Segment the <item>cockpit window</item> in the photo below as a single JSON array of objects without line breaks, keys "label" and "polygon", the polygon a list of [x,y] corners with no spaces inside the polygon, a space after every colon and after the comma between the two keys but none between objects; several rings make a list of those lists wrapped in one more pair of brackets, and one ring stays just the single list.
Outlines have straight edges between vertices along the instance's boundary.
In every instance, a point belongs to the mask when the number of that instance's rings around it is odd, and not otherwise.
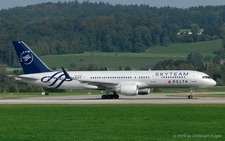
[{"label": "cockpit window", "polygon": [[211,77],[209,76],[202,76],[203,79],[211,79]]}]

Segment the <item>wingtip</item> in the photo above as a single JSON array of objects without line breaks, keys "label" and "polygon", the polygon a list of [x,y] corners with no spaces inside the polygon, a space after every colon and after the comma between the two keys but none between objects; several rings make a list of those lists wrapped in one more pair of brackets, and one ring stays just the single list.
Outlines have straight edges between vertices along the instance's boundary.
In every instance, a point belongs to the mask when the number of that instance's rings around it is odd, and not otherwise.
[{"label": "wingtip", "polygon": [[66,79],[70,79],[71,81],[71,78],[67,72],[63,67],[61,67],[66,78]]}]

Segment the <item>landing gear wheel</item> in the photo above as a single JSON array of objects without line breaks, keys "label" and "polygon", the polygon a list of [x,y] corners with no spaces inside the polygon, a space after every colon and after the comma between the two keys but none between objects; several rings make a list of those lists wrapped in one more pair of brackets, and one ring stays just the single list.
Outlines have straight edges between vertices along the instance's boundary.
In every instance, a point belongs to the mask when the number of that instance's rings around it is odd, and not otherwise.
[{"label": "landing gear wheel", "polygon": [[106,95],[106,99],[110,99],[110,95]]},{"label": "landing gear wheel", "polygon": [[102,95],[102,99],[106,99],[106,95]]},{"label": "landing gear wheel", "polygon": [[102,97],[100,98],[105,99],[118,99],[119,97],[119,95],[117,94],[115,95],[102,95]]},{"label": "landing gear wheel", "polygon": [[119,95],[117,94],[113,96],[115,97],[113,98],[118,99],[119,97]]},{"label": "landing gear wheel", "polygon": [[102,97],[100,98],[105,99],[113,99],[113,95],[102,95]]},{"label": "landing gear wheel", "polygon": [[119,97],[119,96],[114,90],[112,95],[111,93],[110,95],[111,89],[106,89],[106,94],[102,95],[102,97],[100,98],[105,99],[118,99]]},{"label": "landing gear wheel", "polygon": [[193,99],[193,95],[192,97],[193,92],[195,92],[195,88],[193,87],[190,88],[190,93],[188,97],[189,99]]},{"label": "landing gear wheel", "polygon": [[106,95],[106,99],[113,99],[113,95]]},{"label": "landing gear wheel", "polygon": [[115,92],[113,92],[113,97],[114,99],[118,99],[119,97],[119,95]]}]

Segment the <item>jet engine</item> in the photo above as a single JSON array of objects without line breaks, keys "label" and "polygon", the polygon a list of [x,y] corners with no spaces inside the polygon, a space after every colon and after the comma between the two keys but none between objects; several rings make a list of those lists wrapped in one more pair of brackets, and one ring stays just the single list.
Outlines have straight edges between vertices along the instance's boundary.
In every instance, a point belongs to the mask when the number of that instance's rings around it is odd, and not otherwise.
[{"label": "jet engine", "polygon": [[150,88],[145,88],[147,89],[139,89],[138,91],[138,95],[146,95],[150,93]]},{"label": "jet engine", "polygon": [[115,88],[115,91],[123,95],[132,96],[134,96],[138,94],[138,86],[135,84],[123,84],[125,85],[120,85]]}]

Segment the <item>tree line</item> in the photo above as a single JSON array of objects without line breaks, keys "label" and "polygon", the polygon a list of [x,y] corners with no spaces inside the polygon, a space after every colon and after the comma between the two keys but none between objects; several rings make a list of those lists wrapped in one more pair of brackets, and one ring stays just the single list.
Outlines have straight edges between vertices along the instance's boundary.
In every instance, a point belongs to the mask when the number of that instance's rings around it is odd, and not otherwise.
[{"label": "tree line", "polygon": [[[213,60],[212,56],[207,56],[203,57],[203,55],[197,52],[189,53],[186,60],[175,60],[171,59],[162,61],[156,64],[152,70],[196,70],[207,73],[208,74],[216,81],[218,86],[224,86],[225,82],[225,65],[219,65],[211,60]],[[12,72],[7,72],[5,68],[1,68],[0,71],[0,81],[1,79],[0,88],[0,92],[40,92],[44,91],[55,92],[65,92],[65,90],[50,89],[44,88],[38,86],[22,83],[18,81],[17,81],[13,78],[6,76],[9,75],[18,75],[23,74],[23,70],[15,70]],[[105,71],[107,70],[103,67],[98,66],[94,64],[90,64],[86,66],[80,68],[76,68],[76,64],[72,63],[71,64],[68,68],[69,71]],[[124,66],[126,67],[118,66],[119,67],[114,70],[132,70],[130,66]],[[146,70],[148,69],[144,67],[138,69],[142,70]]]},{"label": "tree line", "polygon": [[[225,28],[224,24],[225,20],[225,6],[207,6],[191,7],[186,9],[171,7],[163,7],[159,8],[146,5],[117,5],[113,6],[108,3],[101,2],[90,3],[88,0],[81,3],[76,0],[75,1],[52,3],[45,3],[23,7],[18,7],[0,10],[0,60],[1,64],[6,64],[12,67],[16,67],[20,66],[15,55],[11,42],[13,40],[24,40],[38,55],[69,54],[82,53],[86,51],[119,52],[144,52],[146,49],[156,45],[161,45],[166,46],[172,43],[187,43],[212,40],[216,39],[223,38],[225,34]],[[189,29],[193,33],[184,32],[178,35],[181,29]],[[204,29],[203,35],[199,35],[198,33],[200,29]]]}]

